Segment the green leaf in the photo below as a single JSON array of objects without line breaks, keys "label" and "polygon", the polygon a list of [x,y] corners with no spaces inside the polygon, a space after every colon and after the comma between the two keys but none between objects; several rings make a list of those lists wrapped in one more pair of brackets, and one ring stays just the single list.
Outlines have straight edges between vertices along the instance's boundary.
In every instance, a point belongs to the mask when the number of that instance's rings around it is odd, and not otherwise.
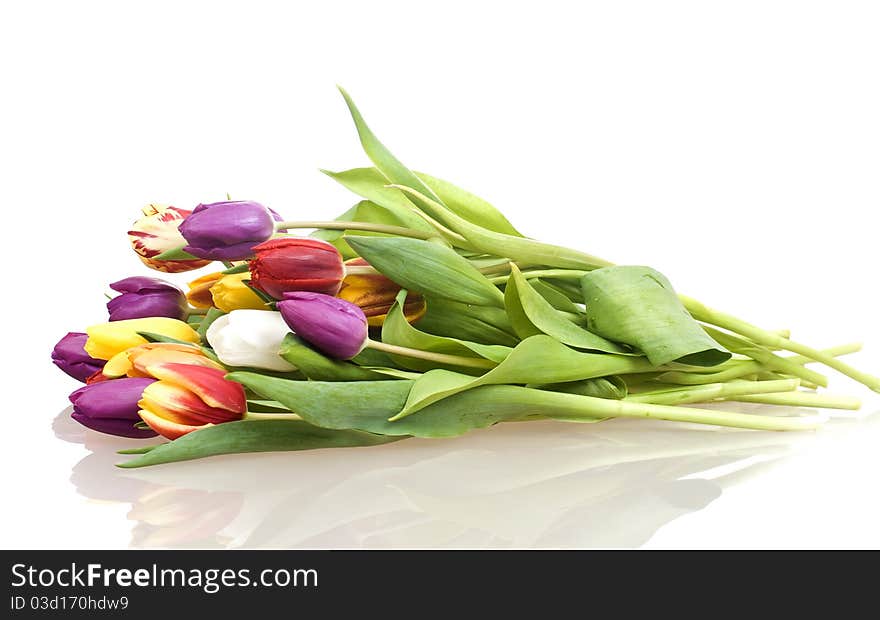
[{"label": "green leaf", "polygon": [[315,350],[295,335],[291,333],[286,336],[278,352],[281,357],[295,366],[307,377],[312,380],[323,381],[365,381],[387,379],[385,375],[362,367],[348,361],[332,359]]},{"label": "green leaf", "polygon": [[245,262],[240,264],[233,266],[221,272],[223,274],[234,274],[243,273],[249,271],[250,266],[248,262]]},{"label": "green leaf", "polygon": [[191,346],[199,346],[191,342],[176,339],[172,337],[157,333],[144,331],[140,331],[136,333],[151,343],[170,343]]},{"label": "green leaf", "polygon": [[266,293],[252,284],[251,280],[247,279],[248,280],[242,280],[242,283],[259,297],[265,304],[273,309],[275,304],[277,300],[270,295]]},{"label": "green leaf", "polygon": [[[402,438],[385,436],[354,430],[334,430],[318,427],[301,420],[245,420],[210,426],[183,436],[173,441],[156,447],[137,458],[117,465],[123,468],[134,468],[228,454],[259,452],[288,451],[315,449],[382,445]],[[267,377],[271,381],[285,381],[287,380]]]},{"label": "green leaf", "polygon": [[[356,194],[367,199],[355,207],[356,211],[347,220],[339,218],[343,221],[364,221],[389,224],[407,227],[426,232],[437,232],[432,226],[416,213],[414,204],[398,190],[387,187],[388,179],[374,167],[357,168],[339,172],[322,170],[322,172]],[[365,205],[373,205],[370,210]]]},{"label": "green leaf", "polygon": [[153,258],[155,260],[202,260],[197,257],[183,250],[184,246],[179,246],[181,247],[171,249],[161,253]]},{"label": "green leaf", "polygon": [[414,173],[427,185],[448,209],[472,223],[492,231],[520,237],[524,236],[516,230],[503,214],[488,202],[460,188],[449,182],[421,172]]},{"label": "green leaf", "polygon": [[628,350],[615,343],[582,328],[563,316],[533,288],[515,265],[511,263],[511,276],[505,289],[505,304],[512,323],[519,336],[523,338],[539,333],[543,333],[553,337],[565,344],[582,349],[623,354],[629,354]]},{"label": "green leaf", "polygon": [[612,376],[568,382],[540,385],[527,385],[533,388],[600,398],[620,400],[626,397],[628,393],[627,383],[620,377],[612,375]]},{"label": "green leaf", "polygon": [[466,239],[476,250],[522,263],[544,265],[552,267],[589,270],[608,265],[608,262],[581,252],[567,248],[544,243],[527,238],[492,231],[472,223],[451,211],[443,205],[425,194],[413,186],[397,182],[394,186],[407,194],[426,213]]},{"label": "green leaf", "polygon": [[589,330],[609,339],[630,345],[641,351],[657,366],[674,361],[695,366],[715,366],[729,359],[732,355],[709,336],[685,309],[666,277],[650,267],[634,266],[615,266],[595,270],[582,277],[581,283],[584,294]]},{"label": "green leaf", "polygon": [[412,414],[433,403],[457,393],[484,385],[501,384],[544,384],[568,382],[605,376],[649,371],[654,368],[647,359],[641,357],[581,352],[567,347],[554,338],[544,335],[535,335],[525,339],[496,367],[485,374],[476,378],[440,369],[427,372],[415,382],[404,409],[398,415],[398,419]]},{"label": "green leaf", "polygon": [[520,340],[515,334],[505,311],[496,307],[467,304],[437,297],[426,296],[427,312],[414,325],[424,332],[442,336],[454,336],[474,342],[514,347]]},{"label": "green leaf", "polygon": [[[422,194],[435,200],[441,202],[434,192],[388,150],[378,139],[365,122],[360,112],[347,92],[341,86],[339,89],[344,98],[356,127],[364,151],[380,172],[392,183],[400,183],[419,190]],[[418,199],[414,199],[415,203],[420,206]]]},{"label": "green leaf", "polygon": [[376,269],[401,286],[410,290],[465,303],[503,307],[503,294],[467,260],[449,248],[429,241],[398,237],[358,237],[346,237],[350,246],[354,249]]},{"label": "green leaf", "polygon": [[[527,280],[531,287],[553,307],[558,310],[571,314],[580,314],[584,311],[576,305],[567,294],[554,285],[550,284],[539,278]],[[583,320],[585,325],[585,316]]]},{"label": "green leaf", "polygon": [[[493,345],[486,345],[450,337],[439,336],[423,332],[412,326],[407,320],[401,308],[407,294],[406,289],[402,289],[398,294],[395,302],[389,310],[382,328],[381,337],[384,343],[425,351],[467,357],[488,359],[499,363],[505,359],[512,350],[508,347]],[[409,357],[390,355],[397,365],[421,371],[431,370],[438,367],[438,363]]]},{"label": "green leaf", "polygon": [[387,420],[403,406],[412,381],[380,381],[359,383],[354,390],[350,384],[335,382],[291,382],[248,373],[236,373],[232,378],[266,397],[280,402],[312,424],[333,429],[356,429],[384,435],[400,435],[430,438],[453,437],[477,428],[483,428],[504,420],[519,419],[538,413],[546,417],[561,415],[589,419],[597,417],[583,411],[583,405],[574,397],[514,386],[490,386],[463,393],[426,408],[417,415],[394,422]]},{"label": "green leaf", "polygon": [[214,321],[226,313],[215,307],[209,308],[202,321],[197,331],[202,341],[203,342],[207,342],[206,337],[207,330]]}]

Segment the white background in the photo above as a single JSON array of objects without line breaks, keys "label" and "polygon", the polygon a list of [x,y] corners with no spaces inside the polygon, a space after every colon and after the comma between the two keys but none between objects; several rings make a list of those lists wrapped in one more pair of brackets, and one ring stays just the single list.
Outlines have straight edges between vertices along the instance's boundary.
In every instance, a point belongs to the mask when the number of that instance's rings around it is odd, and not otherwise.
[{"label": "white background", "polygon": [[[316,170],[367,165],[335,83],[346,86],[377,134],[410,166],[449,179],[492,201],[525,233],[625,263],[648,263],[666,273],[679,289],[770,328],[791,328],[796,337],[822,347],[862,339],[867,350],[852,361],[879,373],[877,212],[880,201],[880,9],[875,2],[446,2],[390,2],[5,2],[0,10],[0,172],[6,266],[3,305],[2,547],[241,546],[445,546],[880,547],[878,424],[869,419],[806,436],[702,432],[666,425],[512,425],[445,442],[407,442],[369,451],[250,456],[160,468],[124,477],[113,465],[115,444],[90,433],[86,444],[97,456],[73,469],[90,451],[54,436],[51,426],[76,384],[51,366],[48,353],[59,336],[105,319],[103,291],[109,281],[146,272],[129,248],[124,232],[146,202],[166,202],[185,207],[231,196],[259,200],[292,219],[330,219],[356,200]],[[865,397],[865,415],[880,408],[867,390],[843,380],[837,389]],[[649,457],[658,450],[673,454],[669,473]],[[61,418],[55,426],[77,441],[84,436]],[[641,467],[613,464],[623,456]]]}]

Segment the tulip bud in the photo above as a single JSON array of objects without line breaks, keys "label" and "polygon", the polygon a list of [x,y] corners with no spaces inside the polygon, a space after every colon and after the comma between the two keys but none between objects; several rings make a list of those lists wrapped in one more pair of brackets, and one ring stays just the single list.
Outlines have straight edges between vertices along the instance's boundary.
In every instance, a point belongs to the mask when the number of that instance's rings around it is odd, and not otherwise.
[{"label": "tulip bud", "polygon": [[[381,273],[373,274],[354,274],[346,275],[337,296],[356,305],[363,310],[369,325],[374,327],[382,325],[388,312],[394,303],[401,287]],[[419,294],[408,292],[403,308],[404,315],[408,322],[412,323],[424,315],[427,307],[424,298]],[[366,266],[370,264],[362,258],[355,258],[345,262],[345,266]]]},{"label": "tulip bud", "polygon": [[92,357],[83,349],[89,336],[84,333],[70,332],[61,339],[55,346],[51,354],[52,360],[61,370],[78,381],[85,382],[88,378],[96,373],[100,373],[104,365],[104,361]]},{"label": "tulip bud", "polygon": [[280,300],[286,292],[307,291],[335,295],[339,289],[344,273],[342,256],[334,246],[322,240],[297,237],[283,237],[269,240],[255,247],[255,257],[250,264],[253,286]]},{"label": "tulip bud", "polygon": [[270,309],[263,300],[243,282],[250,279],[251,275],[247,272],[242,273],[226,274],[216,272],[201,277],[189,284],[190,288],[186,298],[193,306],[201,308],[215,307],[225,312],[241,309],[268,310]]},{"label": "tulip bud", "polygon": [[138,413],[140,400],[145,389],[156,380],[147,378],[124,378],[111,381],[107,381],[90,384],[82,387],[72,393],[69,398],[73,406],[72,418],[88,428],[107,434],[133,438],[150,438],[157,434],[153,431],[134,427],[140,420]]},{"label": "tulip bud", "polygon": [[367,319],[362,310],[357,306],[345,300],[320,293],[302,291],[285,293],[283,300],[277,303],[277,307],[288,326],[300,337],[330,357],[346,360],[355,357],[366,345],[368,337]]},{"label": "tulip bud", "polygon": [[208,426],[242,419],[246,411],[246,396],[242,385],[224,378],[226,371],[207,367],[173,363],[163,363],[151,367],[151,373],[160,380],[147,386],[139,403],[141,419],[162,436],[172,440],[190,432]]},{"label": "tulip bud", "polygon": [[135,377],[151,377],[151,367],[161,363],[174,363],[196,365],[219,369],[224,369],[221,365],[208,358],[199,347],[174,343],[147,343],[130,348],[115,355],[106,362],[102,372],[104,377],[111,378],[124,376]]},{"label": "tulip bud", "polygon": [[94,358],[108,360],[118,353],[147,342],[138,332],[147,332],[154,333],[186,342],[199,343],[200,338],[197,332],[185,322],[165,317],[129,319],[99,324],[87,328],[88,339],[84,347],[86,352]]},{"label": "tulip bud", "polygon": [[226,201],[198,205],[180,226],[180,231],[186,240],[185,251],[200,258],[229,261],[246,259],[253,255],[253,247],[269,239],[275,232],[275,219],[269,209],[259,203],[251,201]]},{"label": "tulip bud", "polygon": [[278,371],[293,371],[297,368],[279,356],[279,352],[282,342],[290,330],[279,312],[243,309],[233,311],[215,320],[207,330],[206,338],[217,356],[224,364],[231,366],[248,367]]},{"label": "tulip bud", "polygon": [[166,251],[178,248],[187,242],[177,228],[192,211],[154,203],[141,209],[145,215],[134,223],[128,235],[133,248],[143,263],[153,269],[164,272],[173,273],[188,271],[200,268],[210,263],[210,261],[193,259],[187,260],[158,260],[153,258]]},{"label": "tulip bud", "polygon": [[222,272],[214,272],[202,276],[188,283],[189,290],[186,294],[186,298],[189,304],[196,308],[200,308],[204,309],[211,308],[214,304],[210,288],[224,275]]},{"label": "tulip bud", "polygon": [[185,298],[181,290],[177,287],[160,279],[148,277],[129,277],[109,285],[112,290],[122,293],[107,303],[110,321],[150,317],[166,317],[178,319],[185,319],[187,314],[187,307]]}]

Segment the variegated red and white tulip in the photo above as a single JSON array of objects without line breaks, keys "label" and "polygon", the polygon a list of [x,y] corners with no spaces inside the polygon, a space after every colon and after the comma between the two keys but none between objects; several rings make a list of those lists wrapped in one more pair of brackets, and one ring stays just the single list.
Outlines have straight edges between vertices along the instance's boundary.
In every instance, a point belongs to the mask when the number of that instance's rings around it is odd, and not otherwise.
[{"label": "variegated red and white tulip", "polygon": [[173,273],[189,271],[208,265],[212,261],[199,259],[179,260],[157,260],[155,257],[166,251],[179,248],[185,245],[186,241],[178,229],[180,225],[192,211],[171,206],[151,203],[142,209],[144,216],[136,221],[128,232],[129,239],[134,250],[144,264],[153,269],[164,272]]},{"label": "variegated red and white tulip", "polygon": [[209,367],[176,363],[160,363],[150,367],[150,373],[159,380],[146,387],[139,403],[141,419],[153,430],[168,439],[173,440],[193,431],[213,425],[242,419],[246,411],[246,396],[242,385],[224,378],[227,371]]}]

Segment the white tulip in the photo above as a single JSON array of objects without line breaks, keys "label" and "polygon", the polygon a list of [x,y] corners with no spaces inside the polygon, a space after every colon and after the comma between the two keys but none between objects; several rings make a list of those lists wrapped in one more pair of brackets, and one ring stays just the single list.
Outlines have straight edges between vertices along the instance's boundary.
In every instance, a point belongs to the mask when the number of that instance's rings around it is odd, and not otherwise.
[{"label": "white tulip", "polygon": [[208,329],[206,335],[208,342],[221,362],[230,366],[240,366],[279,371],[293,371],[297,368],[279,356],[279,352],[282,341],[291,330],[284,321],[280,312],[248,309],[237,309],[216,319]]}]

